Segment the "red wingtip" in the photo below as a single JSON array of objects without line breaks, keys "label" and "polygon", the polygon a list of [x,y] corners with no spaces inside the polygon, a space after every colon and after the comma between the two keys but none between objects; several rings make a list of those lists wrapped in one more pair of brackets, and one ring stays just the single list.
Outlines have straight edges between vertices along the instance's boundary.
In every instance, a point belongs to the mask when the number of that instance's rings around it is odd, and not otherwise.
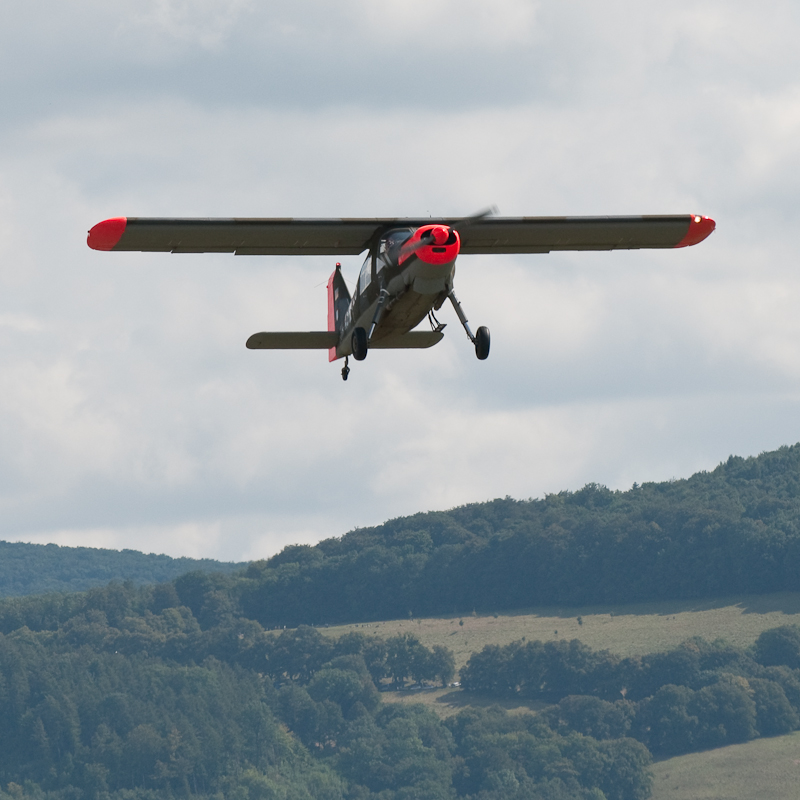
[{"label": "red wingtip", "polygon": [[694,245],[704,240],[715,230],[716,224],[714,220],[707,216],[693,215],[691,218],[688,231],[684,238],[674,247],[679,248]]},{"label": "red wingtip", "polygon": [[103,251],[109,251],[113,249],[119,241],[124,233],[127,223],[127,217],[118,217],[105,220],[97,224],[91,228],[88,234],[87,241],[88,246],[93,249]]}]

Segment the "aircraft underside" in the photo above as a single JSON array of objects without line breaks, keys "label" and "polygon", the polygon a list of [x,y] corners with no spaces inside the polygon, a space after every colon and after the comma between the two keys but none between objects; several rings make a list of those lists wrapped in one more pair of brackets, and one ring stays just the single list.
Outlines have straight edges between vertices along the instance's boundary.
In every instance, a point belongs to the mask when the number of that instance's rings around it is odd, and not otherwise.
[{"label": "aircraft underside", "polygon": [[[401,336],[409,332],[422,322],[433,308],[439,295],[420,294],[409,288],[405,293],[386,304],[386,308],[380,323],[376,328],[370,340],[372,344],[382,340]],[[368,330],[379,301],[375,301],[358,320],[354,327],[363,327]]]}]

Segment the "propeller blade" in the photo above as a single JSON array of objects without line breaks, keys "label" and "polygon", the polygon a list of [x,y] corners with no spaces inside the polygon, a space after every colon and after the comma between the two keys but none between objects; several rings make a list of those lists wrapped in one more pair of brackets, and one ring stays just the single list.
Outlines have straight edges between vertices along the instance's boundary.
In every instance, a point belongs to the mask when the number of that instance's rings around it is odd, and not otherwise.
[{"label": "propeller blade", "polygon": [[[452,232],[469,226],[487,217],[497,214],[498,210],[496,206],[492,205],[472,215],[461,218],[451,224],[439,226]],[[402,245],[402,253],[404,259],[412,255],[422,248],[429,245],[437,244],[436,238],[432,231],[426,231],[416,242]]]},{"label": "propeller blade", "polygon": [[492,205],[472,215],[462,218],[451,225],[450,227],[457,230],[463,227],[467,227],[472,224],[488,217],[496,215],[498,212],[498,206]]}]

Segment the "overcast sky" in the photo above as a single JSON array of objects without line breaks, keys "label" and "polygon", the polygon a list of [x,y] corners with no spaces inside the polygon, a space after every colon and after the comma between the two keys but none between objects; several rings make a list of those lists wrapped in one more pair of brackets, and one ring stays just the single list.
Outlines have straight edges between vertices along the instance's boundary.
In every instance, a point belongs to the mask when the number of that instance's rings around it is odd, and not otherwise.
[{"label": "overcast sky", "polygon": [[[752,455],[800,440],[800,6],[795,2],[707,1],[362,0],[269,2],[254,0],[29,0],[4,6],[0,51],[0,538],[242,560],[269,556],[291,542],[312,542],[394,517],[508,495],[523,499],[597,482],[618,490],[711,469],[731,454]],[[492,356],[479,363],[449,304],[439,316],[448,326],[444,341],[428,352],[372,352],[344,383],[324,352],[246,351],[246,337],[261,330],[318,330],[326,328],[326,282],[336,259],[93,252],[85,246],[87,229],[111,216],[360,216],[467,215],[492,204],[504,215],[702,213],[717,219],[717,231],[700,246],[683,250],[460,257],[455,285],[470,322],[492,329]],[[362,260],[353,256],[342,265],[351,283]]]}]

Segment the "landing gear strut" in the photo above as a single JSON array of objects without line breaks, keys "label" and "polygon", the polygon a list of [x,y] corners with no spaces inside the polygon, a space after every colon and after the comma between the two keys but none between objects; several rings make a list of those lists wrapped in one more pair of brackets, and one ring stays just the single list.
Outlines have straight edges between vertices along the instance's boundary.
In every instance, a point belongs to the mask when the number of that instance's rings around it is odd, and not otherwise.
[{"label": "landing gear strut", "polygon": [[448,296],[465,331],[468,337],[475,347],[476,355],[479,360],[484,360],[488,358],[490,346],[490,333],[488,328],[484,326],[478,328],[476,335],[473,334],[469,326],[468,321],[458,300],[455,295],[454,291],[450,289]]},{"label": "landing gear strut", "polygon": [[342,378],[345,382],[347,380],[350,372],[350,369],[348,365],[349,358],[350,357],[346,356],[344,365],[341,371]]},{"label": "landing gear strut", "polygon": [[380,291],[378,302],[374,314],[367,337],[367,342],[371,341],[374,331],[382,316],[384,307],[389,297],[389,292],[382,288]]}]

